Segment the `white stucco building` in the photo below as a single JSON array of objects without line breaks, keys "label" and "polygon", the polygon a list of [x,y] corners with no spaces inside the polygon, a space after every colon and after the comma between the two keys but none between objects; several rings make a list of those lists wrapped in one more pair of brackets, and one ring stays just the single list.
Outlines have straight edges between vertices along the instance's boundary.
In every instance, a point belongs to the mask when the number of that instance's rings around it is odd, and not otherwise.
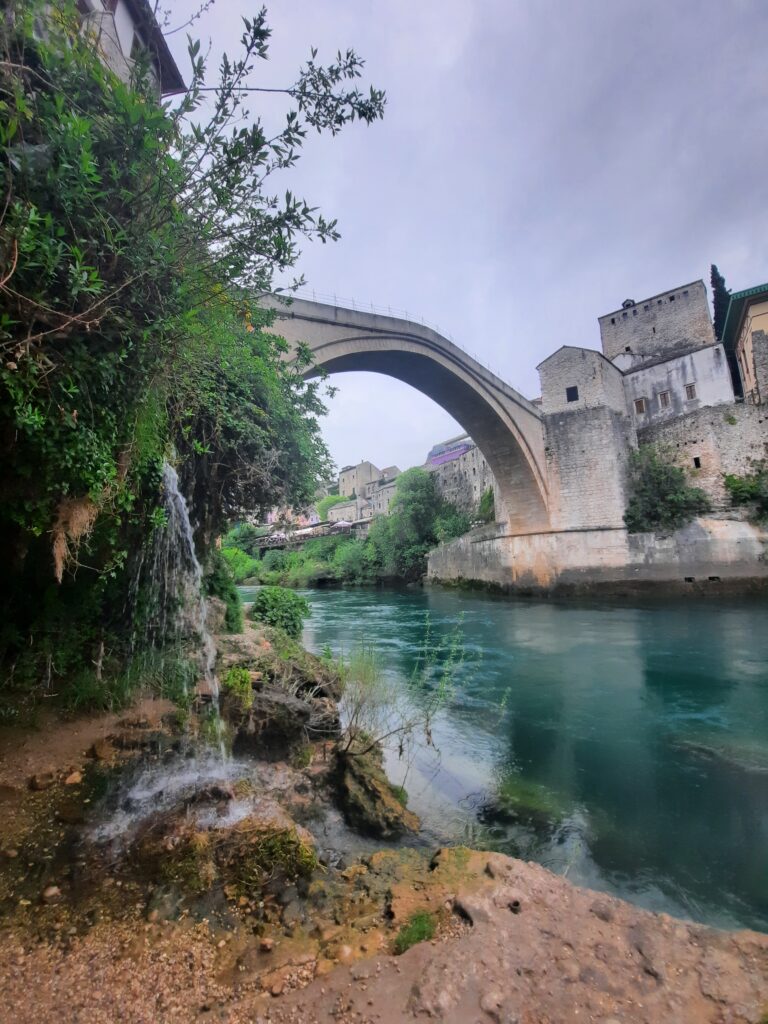
[{"label": "white stucco building", "polygon": [[78,0],[77,5],[83,20],[83,29],[97,45],[106,64],[125,82],[130,81],[134,64],[140,53],[147,54],[159,96],[165,96],[184,92],[186,86],[159,27],[149,0]]}]

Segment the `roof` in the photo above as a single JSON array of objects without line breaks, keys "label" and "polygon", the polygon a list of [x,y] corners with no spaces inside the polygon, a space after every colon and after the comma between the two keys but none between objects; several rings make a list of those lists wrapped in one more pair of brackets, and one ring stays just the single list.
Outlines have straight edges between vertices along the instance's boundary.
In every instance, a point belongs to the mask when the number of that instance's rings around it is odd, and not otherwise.
[{"label": "roof", "polygon": [[623,373],[614,363],[599,350],[579,346],[567,345],[562,345],[536,366],[537,370],[565,350],[579,351],[584,353],[588,353],[591,356],[597,356],[610,365],[615,370],[619,373]]},{"label": "roof", "polygon": [[[706,287],[702,279],[698,279],[666,290],[660,293],[632,302],[633,306],[638,306],[644,303],[649,303],[653,300],[678,291],[698,285],[701,285],[706,291]],[[626,307],[622,306],[617,309],[598,317],[599,322],[613,315],[620,314]]]},{"label": "roof", "polygon": [[159,70],[161,96],[173,95],[185,92],[187,87],[167,44],[156,18],[149,0],[125,0],[135,24],[145,35],[145,42],[155,59]]},{"label": "roof", "polygon": [[741,330],[746,310],[753,300],[768,298],[768,282],[742,291],[731,294],[730,300],[722,333],[721,341],[725,348],[730,351],[735,350],[736,343]]}]

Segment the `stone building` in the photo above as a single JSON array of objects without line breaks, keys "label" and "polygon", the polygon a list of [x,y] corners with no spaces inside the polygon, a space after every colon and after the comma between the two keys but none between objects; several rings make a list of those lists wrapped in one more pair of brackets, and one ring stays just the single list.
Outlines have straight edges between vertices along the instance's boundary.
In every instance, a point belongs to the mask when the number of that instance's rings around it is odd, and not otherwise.
[{"label": "stone building", "polygon": [[[731,297],[723,330],[723,345],[736,369],[738,391],[748,403],[760,405],[768,401],[768,393],[765,386],[768,381],[768,283],[733,294]],[[761,378],[763,382],[762,391],[760,385]]]},{"label": "stone building", "polygon": [[483,492],[489,488],[494,489],[495,507],[500,508],[497,484],[484,457],[471,438],[465,434],[440,443],[431,449],[423,468],[434,474],[438,490],[445,499],[470,516],[476,514]]},{"label": "stone building", "polygon": [[[559,530],[621,528],[627,503],[627,467],[631,451],[642,443],[660,447],[707,492],[716,509],[728,505],[722,478],[727,473],[742,474],[766,455],[768,428],[761,415],[752,415],[735,396],[734,386],[759,402],[761,376],[768,383],[768,286],[733,295],[722,344],[715,340],[704,283],[697,281],[640,301],[625,300],[620,309],[599,318],[603,352],[565,345],[539,365],[552,528]],[[729,362],[729,346],[744,376],[734,383]]]},{"label": "stone building", "polygon": [[381,477],[381,471],[373,464],[367,461],[363,461],[358,464],[343,467],[339,475],[339,494],[349,498],[355,495],[362,495],[366,486]]}]

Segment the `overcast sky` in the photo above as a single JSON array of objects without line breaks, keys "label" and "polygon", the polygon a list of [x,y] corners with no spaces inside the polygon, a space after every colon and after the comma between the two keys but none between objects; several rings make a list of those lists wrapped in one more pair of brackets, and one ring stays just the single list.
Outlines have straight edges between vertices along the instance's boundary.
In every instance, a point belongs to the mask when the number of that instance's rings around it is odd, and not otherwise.
[{"label": "overcast sky", "polygon": [[[397,308],[434,323],[529,398],[540,393],[535,365],[563,343],[599,348],[598,317],[630,297],[638,300],[702,276],[709,287],[709,265],[716,262],[734,291],[768,280],[768,3],[761,0],[282,0],[267,7],[273,32],[270,62],[259,66],[256,85],[288,85],[313,44],[326,60],[349,45],[367,60],[366,78],[389,95],[385,120],[370,127],[355,124],[334,139],[310,135],[299,165],[286,184],[338,220],[343,239],[334,245],[306,245],[299,267],[314,291]],[[461,428],[430,400],[392,378],[357,373],[338,375],[323,433],[339,466],[368,458],[381,467],[395,463],[402,468],[422,462],[430,446]],[[212,53],[236,52],[242,17],[259,9],[245,0],[218,0],[192,31],[212,43]],[[168,38],[185,73],[184,32]],[[274,117],[282,100],[259,99],[259,110]],[[181,19],[196,3],[177,0],[173,16]]]}]

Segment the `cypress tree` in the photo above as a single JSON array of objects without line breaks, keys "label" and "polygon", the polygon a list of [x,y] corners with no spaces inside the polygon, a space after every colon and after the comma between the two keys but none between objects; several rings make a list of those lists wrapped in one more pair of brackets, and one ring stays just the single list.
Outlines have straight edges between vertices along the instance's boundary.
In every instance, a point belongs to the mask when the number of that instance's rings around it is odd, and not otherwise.
[{"label": "cypress tree", "polygon": [[717,266],[713,264],[711,268],[711,284],[713,297],[715,337],[718,341],[722,340],[722,334],[725,323],[731,292],[725,285],[725,279],[719,271]]}]

